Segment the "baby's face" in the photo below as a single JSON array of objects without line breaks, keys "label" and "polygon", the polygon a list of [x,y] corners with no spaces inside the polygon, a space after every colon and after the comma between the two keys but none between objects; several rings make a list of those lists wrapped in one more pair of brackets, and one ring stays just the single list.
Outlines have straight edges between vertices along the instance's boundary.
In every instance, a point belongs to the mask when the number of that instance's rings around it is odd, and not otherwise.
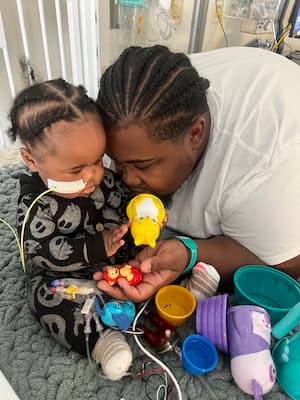
[{"label": "baby's face", "polygon": [[104,173],[102,158],[104,154],[106,143],[105,133],[100,118],[96,115],[90,114],[86,114],[84,119],[72,121],[59,121],[51,126],[46,134],[46,139],[45,144],[35,148],[31,151],[33,161],[31,165],[27,164],[33,172],[38,172],[45,185],[48,186],[48,178],[56,182],[59,189],[59,182],[73,182],[83,180],[86,185],[76,193],[57,193],[60,197],[73,198],[84,196],[88,196],[93,192],[103,179]]}]

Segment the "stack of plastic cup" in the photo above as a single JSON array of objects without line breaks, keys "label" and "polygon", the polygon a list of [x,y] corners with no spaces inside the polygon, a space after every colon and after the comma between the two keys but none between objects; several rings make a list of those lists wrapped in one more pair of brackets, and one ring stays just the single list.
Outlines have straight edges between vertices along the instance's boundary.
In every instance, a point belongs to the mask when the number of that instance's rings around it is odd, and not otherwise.
[{"label": "stack of plastic cup", "polygon": [[226,318],[228,302],[228,295],[226,294],[210,297],[202,301],[197,303],[196,318],[196,332],[208,338],[217,348],[219,350],[225,353],[228,353],[227,326]]}]

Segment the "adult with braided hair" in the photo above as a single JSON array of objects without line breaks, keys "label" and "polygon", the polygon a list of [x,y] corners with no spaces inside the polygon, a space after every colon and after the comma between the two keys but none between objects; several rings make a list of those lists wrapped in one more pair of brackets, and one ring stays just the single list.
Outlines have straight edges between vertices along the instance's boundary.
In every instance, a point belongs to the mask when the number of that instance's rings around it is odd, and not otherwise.
[{"label": "adult with braided hair", "polygon": [[224,286],[232,283],[233,272],[239,267],[246,264],[271,265],[295,277],[300,275],[300,206],[300,129],[299,96],[300,90],[299,67],[282,56],[261,49],[247,48],[227,48],[187,56],[180,53],[174,53],[164,46],[155,46],[147,48],[128,47],[102,75],[97,103],[102,114],[107,137],[107,152],[126,183],[135,193],[150,192],[166,200],[168,216],[167,229],[193,239],[172,238],[158,241],[156,248],[144,248],[135,259],[145,273],[142,283],[134,288],[122,280],[119,287],[110,288],[102,279],[101,272],[94,275],[99,287],[117,298],[131,298],[137,301],[151,296],[158,288],[175,280],[189,266],[200,260],[216,266]]}]

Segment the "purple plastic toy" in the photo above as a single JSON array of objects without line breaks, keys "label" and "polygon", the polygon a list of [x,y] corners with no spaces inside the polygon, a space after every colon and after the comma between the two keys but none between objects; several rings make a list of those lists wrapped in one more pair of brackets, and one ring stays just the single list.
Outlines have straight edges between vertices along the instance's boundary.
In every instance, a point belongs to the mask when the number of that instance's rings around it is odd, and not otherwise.
[{"label": "purple plastic toy", "polygon": [[271,327],[269,314],[262,308],[254,305],[244,305],[228,307],[228,294],[211,297],[197,304],[196,319],[196,331],[211,340],[220,351],[230,354],[231,360],[231,373],[236,384],[245,392],[253,395],[255,400],[262,400],[262,395],[270,391],[275,382],[276,376],[274,363],[270,352],[271,332]]},{"label": "purple plastic toy", "polygon": [[228,302],[228,295],[226,294],[221,295],[209,297],[203,301],[197,302],[196,317],[196,332],[210,339],[211,342],[215,345],[217,349],[225,353],[228,353],[227,326],[226,316],[227,312]]},{"label": "purple plastic toy", "polygon": [[263,394],[269,392],[275,383],[276,375],[274,363],[270,352],[271,330],[270,318],[267,312],[261,307],[248,305],[230,307],[227,311],[227,328],[229,351],[231,358],[231,373],[237,385],[245,392],[249,394],[253,394],[256,400],[262,399]]}]

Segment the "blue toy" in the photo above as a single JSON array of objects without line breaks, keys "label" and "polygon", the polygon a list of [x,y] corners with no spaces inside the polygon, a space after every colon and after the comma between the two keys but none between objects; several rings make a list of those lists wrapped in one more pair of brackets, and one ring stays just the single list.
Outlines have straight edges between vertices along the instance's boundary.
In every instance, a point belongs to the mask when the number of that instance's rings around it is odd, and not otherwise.
[{"label": "blue toy", "polygon": [[99,303],[99,299],[97,297],[96,302],[96,311],[99,315],[101,319],[104,324],[111,327],[118,326],[120,330],[127,330],[135,317],[135,307],[132,301],[110,301],[105,304],[102,309]]}]

